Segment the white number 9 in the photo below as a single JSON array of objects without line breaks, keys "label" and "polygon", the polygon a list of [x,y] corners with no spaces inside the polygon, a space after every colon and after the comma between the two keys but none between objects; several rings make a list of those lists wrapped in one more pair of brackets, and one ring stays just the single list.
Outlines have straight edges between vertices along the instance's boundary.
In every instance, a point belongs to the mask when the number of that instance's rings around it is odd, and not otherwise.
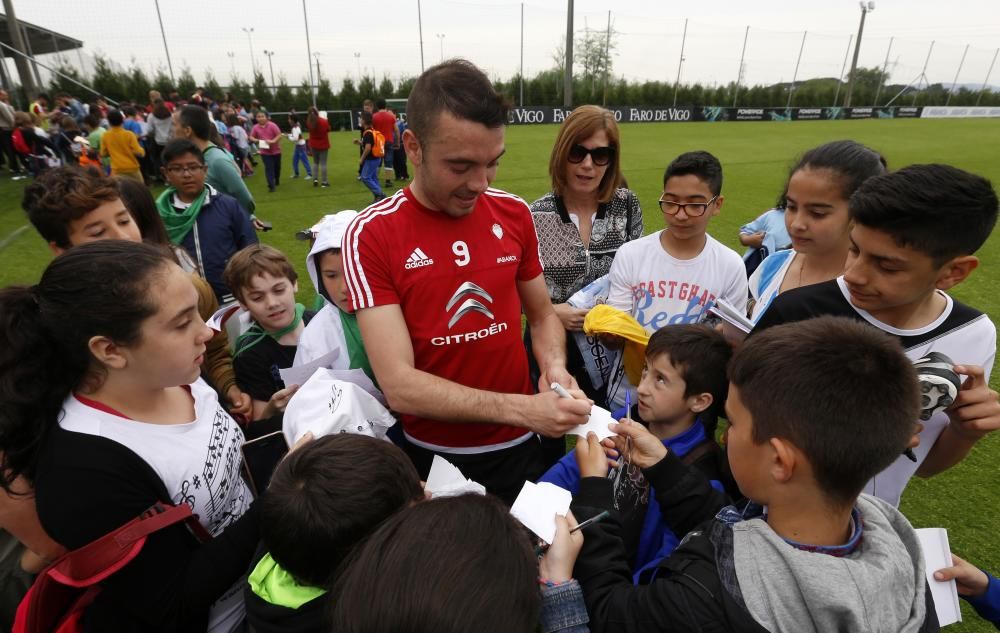
[{"label": "white number 9", "polygon": [[467,243],[463,241],[455,241],[452,246],[453,253],[459,258],[454,261],[459,266],[464,266],[468,265],[471,259]]}]

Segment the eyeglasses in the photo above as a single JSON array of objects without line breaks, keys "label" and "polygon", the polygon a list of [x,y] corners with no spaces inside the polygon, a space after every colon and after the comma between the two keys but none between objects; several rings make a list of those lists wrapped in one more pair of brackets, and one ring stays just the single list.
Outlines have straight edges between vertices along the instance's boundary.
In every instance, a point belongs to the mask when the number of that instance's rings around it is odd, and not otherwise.
[{"label": "eyeglasses", "polygon": [[608,165],[615,153],[615,147],[606,146],[591,148],[587,148],[579,144],[575,144],[569,149],[568,161],[575,164],[580,163],[590,154],[593,164],[599,166],[603,166]]},{"label": "eyeglasses", "polygon": [[207,166],[202,164],[197,165],[193,165],[179,166],[175,165],[164,168],[172,175],[182,175],[197,174],[206,170]]},{"label": "eyeglasses", "polygon": [[667,200],[660,198],[658,202],[662,212],[668,215],[676,215],[682,208],[689,217],[700,217],[706,212],[707,208],[717,200],[718,194],[706,202],[699,202],[695,203],[691,202],[685,203]]}]

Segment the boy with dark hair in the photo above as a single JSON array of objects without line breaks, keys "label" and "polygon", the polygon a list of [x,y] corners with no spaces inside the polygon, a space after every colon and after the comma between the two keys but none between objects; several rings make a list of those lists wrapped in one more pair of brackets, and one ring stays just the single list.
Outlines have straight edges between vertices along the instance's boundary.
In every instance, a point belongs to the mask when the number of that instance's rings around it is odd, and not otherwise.
[{"label": "boy with dark hair", "polygon": [[[608,304],[631,315],[650,333],[668,325],[699,322],[719,297],[743,312],[747,299],[747,279],[741,256],[707,234],[708,222],[722,209],[722,167],[717,158],[706,151],[682,153],[665,170],[663,193],[659,201],[667,228],[625,244],[619,249],[609,273],[610,285]],[[627,392],[635,393],[624,372],[623,354],[619,356],[608,383],[608,400],[612,410],[622,407]]]},{"label": "boy with dark hair", "polygon": [[[640,421],[647,425],[650,432],[685,463],[693,465],[717,487],[731,494],[737,493],[726,468],[724,455],[714,439],[717,416],[723,409],[728,388],[726,366],[732,355],[732,348],[720,333],[705,325],[693,324],[664,327],[653,334],[646,348],[642,377],[637,389]],[[658,566],[676,547],[680,536],[672,532],[663,521],[662,514],[671,510],[660,506],[638,468],[623,463],[613,477],[617,488],[615,504],[625,526],[623,538],[636,585],[649,581]],[[539,479],[556,485],[577,494],[580,488],[580,470],[573,454],[567,454]]]},{"label": "boy with dark hair", "polygon": [[987,315],[950,297],[946,292],[966,279],[980,263],[974,255],[990,235],[998,216],[998,199],[989,180],[947,165],[915,165],[867,180],[851,197],[849,207],[854,226],[851,232],[852,243],[844,275],[829,282],[803,287],[779,295],[756,325],[755,333],[781,323],[797,321],[823,315],[839,315],[865,322],[895,337],[911,360],[918,360],[933,350],[955,360],[957,373],[968,376],[952,406],[924,422],[915,452],[916,461],[902,457],[870,481],[865,491],[896,505],[908,481],[915,474],[928,478],[959,463],[979,439],[1000,427],[1000,402],[988,384],[996,353],[996,328]]},{"label": "boy with dark hair", "polygon": [[328,631],[329,599],[327,593],[337,579],[336,571],[357,545],[391,515],[424,498],[424,493],[416,470],[403,452],[391,443],[363,436],[343,434],[321,437],[293,452],[279,464],[270,481],[268,493],[258,500],[262,548],[244,591],[249,625],[258,633],[293,631],[300,633]]},{"label": "boy with dark hair", "polygon": [[382,157],[375,156],[376,141],[374,132],[373,115],[368,112],[361,112],[362,133],[360,167],[360,179],[372,193],[376,202],[386,197],[379,184],[378,171],[382,161]]},{"label": "boy with dark hair", "polygon": [[255,244],[234,254],[225,267],[224,277],[235,298],[251,316],[251,326],[235,343],[233,356],[237,385],[253,399],[253,420],[271,418],[282,411],[297,387],[283,384],[278,370],[292,366],[300,336],[315,312],[306,310],[302,304],[296,303],[297,273],[289,260],[282,252],[267,245]]},{"label": "boy with dark hair", "polygon": [[[826,317],[778,327],[756,336],[735,353],[729,368],[730,387],[727,402],[729,464],[739,488],[751,501],[739,508],[729,505],[698,471],[688,466],[643,427],[634,423],[613,425],[619,450],[630,450],[632,462],[642,468],[663,507],[672,508],[664,517],[671,529],[685,537],[648,587],[633,587],[616,514],[590,528],[573,573],[584,589],[592,631],[730,631],[749,632],[888,631],[913,633],[939,630],[917,535],[903,515],[889,504],[860,493],[867,480],[897,459],[913,434],[920,393],[914,368],[890,336],[844,318]],[[584,481],[571,509],[580,520],[612,507],[611,486],[601,475],[608,458],[594,434],[576,448]]]},{"label": "boy with dark hair", "polygon": [[109,157],[110,163],[111,175],[130,178],[139,182],[144,182],[141,174],[139,158],[145,156],[145,150],[140,146],[137,136],[123,127],[124,117],[120,110],[115,109],[108,112],[109,130],[102,136],[99,153],[100,157]]},{"label": "boy with dark hair", "polygon": [[73,246],[104,239],[122,239],[136,242],[141,241],[140,231],[122,200],[115,183],[95,170],[70,166],[48,171],[24,190],[22,204],[32,225],[46,241],[52,253],[58,255]]},{"label": "boy with dark hair", "polygon": [[192,141],[177,138],[167,144],[162,155],[162,172],[169,185],[158,198],[156,204],[171,242],[184,247],[196,263],[200,274],[211,284],[221,305],[232,301],[232,291],[223,278],[223,272],[229,259],[233,254],[258,240],[247,214],[234,198],[218,191],[205,182],[207,167],[201,151]]}]

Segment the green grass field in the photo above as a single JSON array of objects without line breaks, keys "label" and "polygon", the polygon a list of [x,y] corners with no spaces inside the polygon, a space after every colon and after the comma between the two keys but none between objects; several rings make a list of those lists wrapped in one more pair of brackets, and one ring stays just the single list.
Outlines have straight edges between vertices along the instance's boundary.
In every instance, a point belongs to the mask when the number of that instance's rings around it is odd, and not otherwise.
[{"label": "green grass field", "polygon": [[[830,140],[852,138],[882,151],[892,169],[919,162],[945,162],[979,173],[1000,184],[1000,165],[996,148],[1000,146],[1000,122],[993,120],[865,120],[782,123],[749,123],[629,124],[622,127],[623,166],[627,179],[643,204],[647,232],[662,228],[663,220],[657,206],[663,170],[671,158],[684,151],[703,148],[719,156],[725,167],[725,207],[708,229],[716,238],[738,249],[737,227],[771,206],[780,192],[789,166],[803,150]],[[993,478],[1000,473],[1000,432],[982,441],[962,464],[930,480],[913,480],[904,496],[902,509],[917,527],[948,527],[952,549],[995,574],[1000,572],[1000,489]],[[285,251],[297,265],[303,280],[299,293],[304,300],[313,297],[304,265],[307,243],[294,240],[294,232],[312,224],[324,214],[344,209],[362,209],[372,197],[356,178],[357,154],[350,132],[332,135],[330,189],[315,189],[309,179],[291,180],[291,148],[286,145],[282,184],[276,194],[267,193],[261,166],[248,182],[258,202],[258,216],[273,222],[274,231],[261,235],[264,241]],[[47,248],[32,230],[17,231],[27,223],[19,204],[24,182],[0,181],[0,284],[33,283],[50,258]],[[557,126],[509,127],[507,134],[507,153],[502,160],[495,185],[531,201],[548,190],[547,163]],[[1000,322],[1000,235],[995,234],[979,254],[982,267],[953,292],[955,297],[989,313],[994,322]],[[964,623],[949,628],[953,631],[994,631],[963,605]],[[1000,377],[995,371],[991,385],[997,389]]]}]

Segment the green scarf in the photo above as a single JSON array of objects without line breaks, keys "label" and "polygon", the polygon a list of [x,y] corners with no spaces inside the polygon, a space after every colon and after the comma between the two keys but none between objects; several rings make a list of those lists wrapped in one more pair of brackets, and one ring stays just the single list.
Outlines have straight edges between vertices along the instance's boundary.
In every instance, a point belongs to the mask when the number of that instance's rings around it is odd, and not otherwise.
[{"label": "green scarf", "polygon": [[190,231],[196,220],[208,193],[208,187],[204,188],[197,198],[185,209],[181,210],[176,209],[171,202],[176,191],[175,187],[170,186],[156,199],[156,207],[165,225],[170,242],[175,245],[179,245]]},{"label": "green scarf", "polygon": [[377,385],[360,333],[355,314],[351,313],[347,313],[333,305],[340,315],[342,325],[350,363],[349,369],[362,369],[373,381]]},{"label": "green scarf", "polygon": [[254,321],[249,329],[238,337],[234,346],[233,360],[234,359],[259,343],[269,337],[278,341],[285,335],[295,330],[301,322],[305,309],[301,303],[295,303],[295,315],[292,321],[288,326],[273,332],[269,332]]},{"label": "green scarf", "polygon": [[251,589],[258,597],[271,604],[285,607],[291,609],[296,609],[326,593],[325,589],[300,584],[286,571],[279,566],[268,553],[263,556],[249,576],[248,581]]}]

